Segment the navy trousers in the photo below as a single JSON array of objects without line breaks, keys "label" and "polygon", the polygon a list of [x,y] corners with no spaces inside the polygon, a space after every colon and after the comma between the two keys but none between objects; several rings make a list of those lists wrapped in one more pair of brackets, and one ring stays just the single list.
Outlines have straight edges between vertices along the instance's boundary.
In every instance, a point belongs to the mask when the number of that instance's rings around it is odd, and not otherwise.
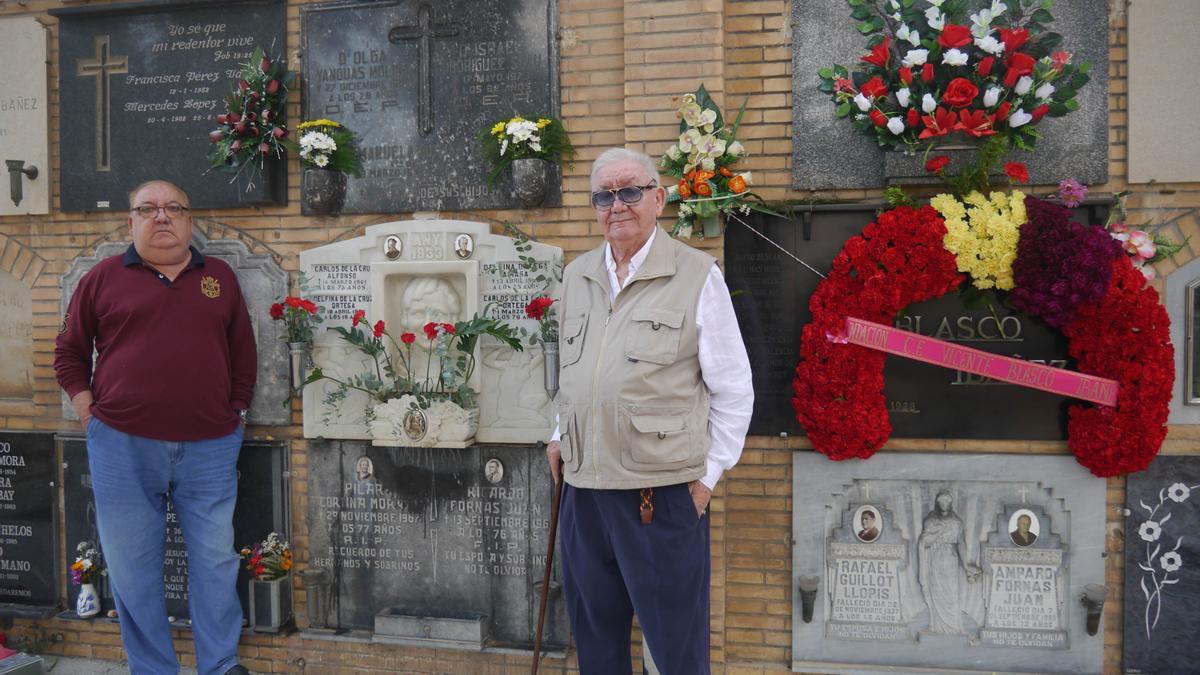
[{"label": "navy trousers", "polygon": [[560,516],[560,536],[565,596],[577,647],[580,671],[585,675],[611,675],[632,672],[630,645],[632,618],[635,611],[656,665],[663,675],[704,675],[709,673],[709,584],[710,574],[709,519],[707,512],[698,518],[686,483],[654,488],[652,523],[643,525],[639,516],[640,490],[594,490],[565,486]]}]

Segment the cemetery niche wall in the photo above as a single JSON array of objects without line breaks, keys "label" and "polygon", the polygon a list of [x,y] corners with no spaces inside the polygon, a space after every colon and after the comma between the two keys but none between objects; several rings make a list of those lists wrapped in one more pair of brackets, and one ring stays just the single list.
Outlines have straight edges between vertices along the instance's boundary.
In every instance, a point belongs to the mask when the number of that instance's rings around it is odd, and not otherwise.
[{"label": "cemetery niche wall", "polygon": [[[434,3],[417,0],[388,0],[369,2],[337,2],[301,6],[304,91],[303,108],[306,119],[330,118],[349,126],[358,136],[366,176],[350,181],[343,213],[396,212],[514,208],[521,206],[507,174],[490,188],[478,138],[496,120],[518,114],[559,116],[557,5],[545,0],[453,0]],[[561,206],[561,171],[553,167],[545,206]]]},{"label": "cemetery niche wall", "polygon": [[33,17],[10,17],[0,19],[0,43],[6,46],[6,67],[0,75],[0,135],[0,171],[0,216],[22,214],[48,214],[50,206],[49,119],[48,92],[48,31]]},{"label": "cemetery niche wall", "polygon": [[[479,222],[448,220],[388,222],[366,228],[366,235],[300,252],[300,266],[306,282],[305,296],[325,309],[325,321],[314,337],[312,360],[323,372],[343,380],[373,367],[368,357],[337,335],[333,327],[351,328],[355,310],[366,310],[370,321],[384,320],[391,334],[398,337],[405,330],[419,336],[412,346],[413,370],[419,378],[430,358],[422,328],[427,321],[450,322],[467,319],[476,311],[534,332],[537,323],[525,315],[525,306],[535,297],[556,294],[562,263],[562,249],[530,241],[528,253],[518,251],[514,238],[490,234],[489,226]],[[552,405],[543,385],[543,355],[541,345],[526,345],[517,353],[486,335],[477,346],[475,379],[470,383],[478,394],[479,428],[475,438],[479,443],[535,443],[549,439],[554,421]],[[305,438],[372,439],[368,418],[370,399],[362,392],[352,391],[344,397],[334,395],[337,386],[323,379],[303,389],[304,429]]]},{"label": "cemetery niche wall", "polygon": [[241,67],[258,45],[274,56],[284,54],[287,4],[281,0],[177,0],[54,9],[48,12],[59,20],[60,149],[62,166],[72,168],[61,173],[62,211],[125,211],[128,191],[149,179],[165,179],[180,186],[189,194],[193,208],[227,208],[266,203],[286,204],[286,171],[281,159],[268,162],[267,175],[249,185],[248,181],[208,169],[209,132],[215,127],[215,115],[224,111],[224,96],[237,88]]},{"label": "cemetery niche wall", "polygon": [[56,483],[54,435],[49,433],[2,431],[0,435],[0,616],[14,616],[36,618],[51,615],[57,608],[62,577],[66,572],[60,568],[56,554],[58,505],[55,488]]},{"label": "cemetery niche wall", "polygon": [[793,460],[793,670],[838,673],[891,673],[897,668],[917,671],[1098,673],[1102,671],[1103,633],[1088,635],[1086,606],[1080,601],[1087,586],[1104,583],[1104,522],[1105,486],[1069,457],[925,454],[877,455],[868,461],[833,462],[815,453],[797,453]]}]

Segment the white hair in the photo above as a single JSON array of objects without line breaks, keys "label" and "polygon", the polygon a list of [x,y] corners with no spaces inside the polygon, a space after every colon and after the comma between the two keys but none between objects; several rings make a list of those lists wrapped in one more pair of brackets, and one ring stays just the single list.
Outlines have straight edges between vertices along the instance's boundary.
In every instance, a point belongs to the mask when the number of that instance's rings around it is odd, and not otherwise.
[{"label": "white hair", "polygon": [[590,181],[592,189],[596,188],[596,177],[600,170],[609,165],[618,162],[630,162],[638,164],[654,182],[661,184],[657,167],[652,159],[647,155],[641,152],[625,148],[615,147],[604,151],[593,161],[591,170]]}]

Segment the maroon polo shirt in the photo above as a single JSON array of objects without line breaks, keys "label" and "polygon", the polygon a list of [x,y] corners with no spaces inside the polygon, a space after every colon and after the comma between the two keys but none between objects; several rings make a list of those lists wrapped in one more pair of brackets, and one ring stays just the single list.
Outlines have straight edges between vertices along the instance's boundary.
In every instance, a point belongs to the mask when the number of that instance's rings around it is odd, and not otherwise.
[{"label": "maroon polo shirt", "polygon": [[[257,359],[254,334],[234,271],[224,261],[204,257],[193,247],[189,264],[173,282],[145,264],[132,244],[124,254],[104,259],[81,279],[71,299],[56,342],[55,369],[59,385],[72,397],[90,387],[95,400],[90,410],[99,420],[125,433],[164,441],[185,441],[217,438],[232,433],[240,421],[236,411],[249,407],[256,378]],[[97,355],[93,370],[93,345]]]}]

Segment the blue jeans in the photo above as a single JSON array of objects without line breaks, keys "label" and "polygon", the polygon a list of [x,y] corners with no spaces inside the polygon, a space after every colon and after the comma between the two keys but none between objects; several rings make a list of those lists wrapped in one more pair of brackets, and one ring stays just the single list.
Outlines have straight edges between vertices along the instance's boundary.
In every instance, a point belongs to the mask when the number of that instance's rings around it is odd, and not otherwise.
[{"label": "blue jeans", "polygon": [[235,586],[240,558],[234,551],[232,519],[236,500],[236,465],[244,432],[241,426],[230,435],[212,440],[180,442],[161,441],[125,434],[92,417],[87,424],[88,457],[97,511],[98,527],[131,674],[177,674],[179,670],[166,610],[163,575],[168,494],[172,499],[188,552],[188,597],[199,673],[220,675],[237,664],[236,653],[243,617]]}]

